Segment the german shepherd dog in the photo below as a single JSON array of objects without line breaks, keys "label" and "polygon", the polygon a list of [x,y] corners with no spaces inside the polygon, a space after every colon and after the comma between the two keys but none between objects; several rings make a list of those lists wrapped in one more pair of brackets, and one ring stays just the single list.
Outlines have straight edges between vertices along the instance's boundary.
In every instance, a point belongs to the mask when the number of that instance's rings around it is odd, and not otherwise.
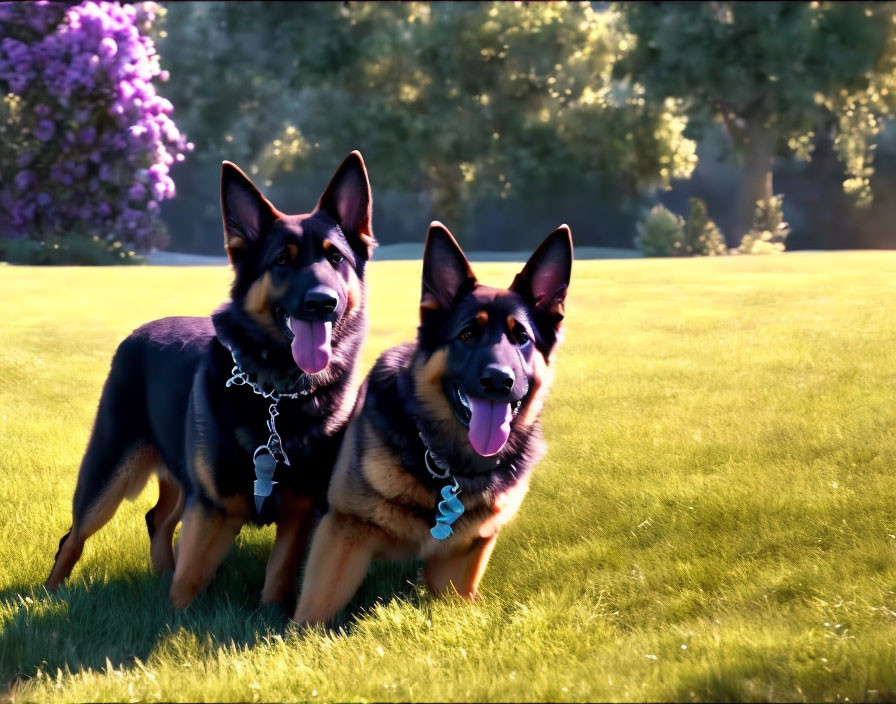
[{"label": "german shepherd dog", "polygon": [[[46,587],[53,592],[71,572],[87,539],[111,518],[123,498],[136,496],[154,470],[159,478],[159,500],[146,516],[153,568],[159,573],[174,570],[169,599],[176,608],[186,606],[211,577],[245,522],[276,522],[276,537],[266,571],[262,602],[288,604],[295,598],[298,564],[304,552],[317,502],[323,500],[338,449],[358,393],[357,359],[367,328],[364,281],[365,265],[376,245],[371,228],[371,192],[362,155],[355,151],[342,162],[311,214],[287,215],[277,211],[235,164],[222,164],[221,198],[226,250],[234,270],[231,298],[209,318],[173,317],[153,321],[135,330],[117,349],[100,401],[93,432],[80,468],[73,501],[72,528],[62,539]],[[183,513],[183,522],[175,560],[171,537]],[[257,476],[259,457],[268,462],[266,477]],[[268,487],[258,508],[258,478]]]},{"label": "german shepherd dog", "polygon": [[456,239],[437,221],[430,226],[425,246],[418,340],[387,350],[374,365],[359,394],[358,407],[343,442],[328,492],[329,509],[314,533],[294,620],[303,623],[325,623],[346,606],[362,581],[373,559],[425,560],[424,577],[429,590],[438,595],[451,587],[473,600],[500,528],[515,514],[527,490],[530,471],[545,452],[539,418],[550,382],[572,264],[572,242],[569,228],[563,225],[547,237],[506,290],[479,285]]}]

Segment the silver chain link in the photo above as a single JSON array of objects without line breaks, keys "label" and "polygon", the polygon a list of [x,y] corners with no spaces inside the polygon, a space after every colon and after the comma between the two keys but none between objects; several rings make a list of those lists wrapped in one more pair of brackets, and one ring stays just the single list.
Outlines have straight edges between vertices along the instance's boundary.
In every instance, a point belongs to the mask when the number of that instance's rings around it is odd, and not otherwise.
[{"label": "silver chain link", "polygon": [[[297,392],[288,394],[284,393],[279,393],[273,388],[269,391],[265,391],[258,383],[251,380],[246,372],[242,368],[233,349],[229,348],[234,365],[231,371],[231,378],[227,380],[226,387],[237,386],[247,386],[255,393],[265,398],[270,398],[276,405],[282,398],[293,399],[310,394],[310,389],[303,389]],[[308,377],[303,374],[303,379]]]}]

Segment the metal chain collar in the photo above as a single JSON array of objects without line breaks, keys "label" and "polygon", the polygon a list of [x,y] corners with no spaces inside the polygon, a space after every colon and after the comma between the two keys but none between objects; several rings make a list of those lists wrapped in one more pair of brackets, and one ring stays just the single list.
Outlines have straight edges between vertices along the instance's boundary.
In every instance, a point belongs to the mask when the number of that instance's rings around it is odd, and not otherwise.
[{"label": "metal chain collar", "polygon": [[[437,506],[438,512],[435,519],[435,525],[429,530],[432,537],[438,540],[445,540],[453,534],[451,526],[464,512],[465,508],[457,497],[461,490],[458,481],[452,474],[450,466],[443,460],[435,455],[430,448],[422,432],[418,434],[425,448],[424,460],[425,466],[430,475],[437,479],[446,479],[452,482],[444,485],[440,492],[442,499]],[[441,473],[437,472],[432,466],[434,463]]]},{"label": "metal chain collar", "polygon": [[[458,480],[453,475],[450,467],[447,462],[437,456],[431,449],[423,433],[419,431],[419,436],[425,448],[424,463],[427,470],[432,477],[441,480],[450,480],[454,484],[448,483],[442,487],[440,493],[442,499],[437,506],[436,524],[430,529],[430,533],[436,540],[445,540],[453,534],[452,524],[459,519],[466,509],[457,497],[461,490]],[[515,466],[510,465],[512,472]]]},{"label": "metal chain collar", "polygon": [[227,380],[226,387],[247,385],[255,393],[263,397],[272,399],[275,404],[279,402],[281,398],[292,399],[309,395],[311,391],[308,375],[303,373],[301,378],[304,388],[297,392],[288,394],[286,393],[279,393],[274,387],[270,391],[266,391],[256,382],[251,380],[248,374],[242,368],[238,360],[235,352],[232,348],[228,348],[234,363],[234,366],[231,371],[231,378]]},{"label": "metal chain collar", "polygon": [[[452,478],[450,466],[442,459],[432,452],[422,432],[420,432],[419,436],[425,447],[424,462],[427,470],[431,476],[437,479],[445,479]],[[432,468],[433,463],[441,472],[440,474]]]},{"label": "metal chain collar", "polygon": [[260,514],[265,499],[271,495],[273,488],[277,483],[273,478],[277,463],[281,462],[290,467],[290,461],[283,447],[282,440],[276,427],[276,418],[279,414],[277,406],[281,399],[292,399],[308,395],[310,391],[307,375],[303,375],[303,381],[308,383],[308,387],[295,393],[278,393],[275,388],[267,392],[256,382],[252,381],[242,368],[233,349],[229,348],[235,366],[231,369],[231,378],[227,380],[226,387],[237,386],[247,386],[256,394],[273,401],[268,408],[269,418],[266,424],[270,434],[266,443],[257,447],[253,454],[256,479],[254,483],[254,492],[256,508]]}]

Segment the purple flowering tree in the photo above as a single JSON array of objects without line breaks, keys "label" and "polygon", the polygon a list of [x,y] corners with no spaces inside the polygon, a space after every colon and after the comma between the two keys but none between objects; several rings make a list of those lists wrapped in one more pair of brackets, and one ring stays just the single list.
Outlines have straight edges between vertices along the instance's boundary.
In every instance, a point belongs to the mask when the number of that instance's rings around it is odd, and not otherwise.
[{"label": "purple flowering tree", "polygon": [[93,235],[141,250],[165,245],[166,235],[158,214],[160,202],[175,195],[175,188],[168,167],[192,148],[171,119],[172,103],[158,95],[152,80],[167,80],[148,32],[160,8],[151,2],[122,5],[117,2],[86,1],[76,5],[59,2],[0,2],[0,179],[0,237],[64,237],[70,233]]}]

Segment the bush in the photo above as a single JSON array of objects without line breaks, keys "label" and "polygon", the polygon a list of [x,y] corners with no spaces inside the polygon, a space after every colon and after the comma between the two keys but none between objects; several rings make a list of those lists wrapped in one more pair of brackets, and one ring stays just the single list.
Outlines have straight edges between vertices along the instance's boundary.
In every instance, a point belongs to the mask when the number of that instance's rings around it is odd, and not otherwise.
[{"label": "bush", "polygon": [[[152,80],[165,79],[148,32],[160,7],[148,1],[123,6],[116,2],[85,1],[76,5],[60,2],[0,2],[0,122],[0,236],[8,238],[32,237],[73,253],[82,245],[62,246],[72,232],[104,232],[108,240],[120,239],[127,248],[147,249],[164,244],[166,235],[158,215],[159,203],[176,193],[168,168],[191,148],[170,118],[171,103],[157,95]],[[14,251],[31,251],[34,246],[23,241],[10,245]]]},{"label": "bush", "polygon": [[765,200],[761,200],[757,202],[751,229],[742,239],[738,252],[748,254],[771,254],[783,252],[785,248],[785,243],[790,231],[789,225],[784,221],[782,207],[783,195],[777,195]]},{"label": "bush", "polygon": [[50,236],[43,240],[22,237],[0,239],[0,261],[16,264],[31,265],[116,265],[145,263],[144,259],[131,250],[127,250],[120,242],[110,242],[95,235],[91,236],[70,233],[64,237]]},{"label": "bush", "polygon": [[709,217],[705,202],[699,198],[690,198],[690,210],[684,228],[684,239],[686,248],[694,255],[714,256],[727,254],[728,250],[724,237],[718,227]]},{"label": "bush", "polygon": [[709,219],[705,203],[700,198],[691,198],[690,203],[690,211],[687,220],[669,210],[661,204],[656,205],[648,212],[643,221],[636,225],[638,233],[634,243],[644,252],[645,256],[710,256],[726,254],[728,252],[722,233],[713,221]]},{"label": "bush", "polygon": [[661,204],[656,204],[646,215],[643,221],[636,224],[638,234],[634,243],[644,252],[645,256],[687,256],[684,231],[685,223],[682,217],[672,212]]}]

